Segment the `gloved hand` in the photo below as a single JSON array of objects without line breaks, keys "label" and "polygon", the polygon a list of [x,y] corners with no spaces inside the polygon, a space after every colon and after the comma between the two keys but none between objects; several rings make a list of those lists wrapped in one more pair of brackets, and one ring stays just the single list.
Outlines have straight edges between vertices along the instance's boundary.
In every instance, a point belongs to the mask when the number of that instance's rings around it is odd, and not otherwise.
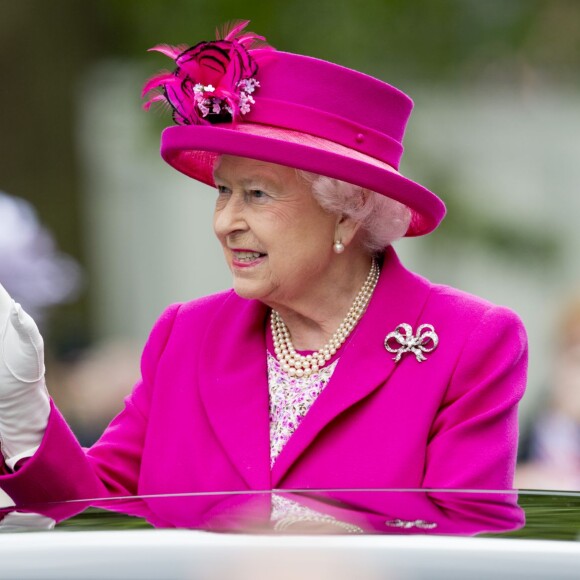
[{"label": "gloved hand", "polygon": [[50,402],[44,379],[44,349],[43,340],[33,319],[10,296],[0,283],[0,439],[1,449],[7,466],[12,470],[20,459],[33,455],[39,446],[47,426],[50,409]]}]

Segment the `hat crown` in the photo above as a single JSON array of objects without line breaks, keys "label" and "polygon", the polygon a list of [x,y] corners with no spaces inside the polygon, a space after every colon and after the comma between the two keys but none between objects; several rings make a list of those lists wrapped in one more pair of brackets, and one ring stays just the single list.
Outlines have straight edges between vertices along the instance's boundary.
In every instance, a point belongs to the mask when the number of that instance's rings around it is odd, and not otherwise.
[{"label": "hat crown", "polygon": [[258,79],[260,84],[253,109],[243,120],[291,129],[322,137],[354,149],[397,167],[403,150],[402,142],[407,122],[413,107],[413,101],[397,88],[368,75],[316,58],[278,51],[259,63]]}]

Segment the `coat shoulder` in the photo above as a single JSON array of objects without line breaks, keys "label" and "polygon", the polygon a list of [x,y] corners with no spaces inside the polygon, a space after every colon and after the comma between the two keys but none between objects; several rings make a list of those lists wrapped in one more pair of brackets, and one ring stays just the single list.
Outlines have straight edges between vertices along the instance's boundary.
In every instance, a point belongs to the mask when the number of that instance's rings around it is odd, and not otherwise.
[{"label": "coat shoulder", "polygon": [[208,326],[222,307],[232,296],[237,297],[232,289],[230,289],[183,303],[175,303],[168,306],[157,319],[146,342],[141,361],[142,372],[145,377],[153,373],[157,362],[170,343],[189,343],[202,340]]},{"label": "coat shoulder", "polygon": [[191,318],[212,316],[227,302],[232,299],[239,299],[232,288],[209,295],[198,298],[181,304],[179,310],[178,316],[181,318],[185,317],[189,319]]},{"label": "coat shoulder", "polygon": [[233,297],[237,298],[232,288],[210,295],[201,297],[194,300],[182,303],[175,303],[168,306],[157,319],[149,336],[148,343],[159,343],[163,345],[166,343],[170,335],[179,334],[186,329],[195,329],[204,328],[227,301]]},{"label": "coat shoulder", "polygon": [[514,325],[524,327],[518,314],[508,307],[496,304],[483,298],[450,286],[439,284],[431,284],[431,289],[428,307],[434,308],[452,319],[461,320],[464,324],[473,324],[485,319],[492,319],[497,323],[509,326]]},{"label": "coat shoulder", "polygon": [[462,346],[473,340],[480,342],[485,336],[494,341],[507,340],[517,347],[522,354],[527,348],[527,333],[524,325],[519,315],[511,309],[505,306],[496,304],[488,300],[456,288],[440,284],[435,284],[421,278],[422,283],[429,285],[429,294],[421,317],[422,321],[432,324],[449,338],[453,337],[452,341],[457,352],[463,350]]}]

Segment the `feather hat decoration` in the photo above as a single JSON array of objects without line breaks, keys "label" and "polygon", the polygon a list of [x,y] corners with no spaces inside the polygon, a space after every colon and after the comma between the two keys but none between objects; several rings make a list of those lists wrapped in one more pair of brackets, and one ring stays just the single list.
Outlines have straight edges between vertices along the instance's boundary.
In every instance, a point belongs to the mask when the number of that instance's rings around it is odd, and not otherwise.
[{"label": "feather hat decoration", "polygon": [[142,95],[153,94],[143,107],[147,109],[154,103],[165,102],[172,108],[174,121],[180,125],[205,124],[235,121],[250,111],[255,101],[253,95],[260,85],[255,76],[258,70],[257,58],[274,49],[267,44],[265,38],[251,32],[243,32],[250,21],[236,21],[226,25],[217,31],[217,41],[203,41],[190,48],[184,45],[172,46],[163,43],[150,49],[173,59],[177,66],[173,72],[163,71],[152,78],[144,85]]}]

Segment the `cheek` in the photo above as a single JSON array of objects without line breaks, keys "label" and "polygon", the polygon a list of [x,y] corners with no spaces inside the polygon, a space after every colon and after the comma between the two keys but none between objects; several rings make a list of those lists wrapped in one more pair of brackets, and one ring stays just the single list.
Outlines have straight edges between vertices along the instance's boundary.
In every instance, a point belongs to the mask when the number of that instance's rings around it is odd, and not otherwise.
[{"label": "cheek", "polygon": [[293,230],[292,235],[284,240],[284,245],[281,249],[284,254],[288,256],[287,265],[298,277],[304,280],[317,275],[329,264],[332,256],[332,248],[334,241],[334,228],[323,221],[304,223],[301,228]]},{"label": "cheek", "polygon": [[305,220],[297,235],[301,242],[309,247],[313,247],[321,251],[332,246],[335,236],[336,218],[325,213],[323,214],[314,214],[307,220]]},{"label": "cheek", "polygon": [[299,210],[291,204],[284,202],[273,203],[267,207],[265,206],[259,214],[254,217],[254,222],[256,229],[271,230],[282,233],[290,231],[296,228],[297,217],[299,214]]}]

